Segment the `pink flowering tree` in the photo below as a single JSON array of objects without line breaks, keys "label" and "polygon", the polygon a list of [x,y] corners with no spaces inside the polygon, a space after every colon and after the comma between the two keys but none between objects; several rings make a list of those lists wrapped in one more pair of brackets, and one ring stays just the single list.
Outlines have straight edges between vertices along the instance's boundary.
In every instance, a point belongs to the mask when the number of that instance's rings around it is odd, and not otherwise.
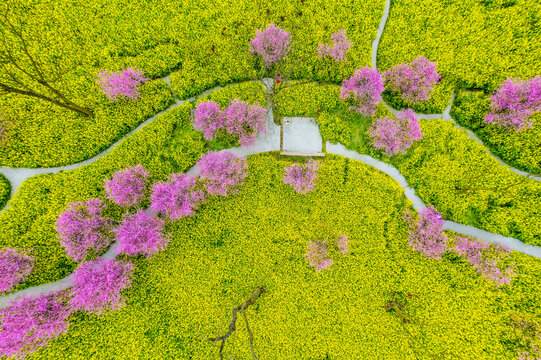
[{"label": "pink flowering tree", "polygon": [[340,95],[340,99],[345,101],[350,105],[349,109],[358,112],[364,116],[372,116],[375,112],[375,107],[382,99],[381,95],[384,89],[383,80],[377,69],[368,67],[355,70],[354,75],[350,78],[343,81],[341,86]]},{"label": "pink flowering tree", "polygon": [[[264,65],[257,77],[266,89],[269,96],[269,101],[272,112],[274,122],[281,126],[280,139],[280,150],[283,151],[283,117],[280,113],[280,106],[276,103],[276,98],[280,91],[290,87],[297,86],[312,82],[312,79],[307,79],[303,81],[292,83],[290,80],[290,76],[298,62],[307,58],[302,56],[292,67],[284,61],[292,48],[291,43],[291,34],[271,23],[267,28],[261,31],[257,30],[255,38],[251,40],[249,52],[262,61]],[[332,39],[335,43],[332,48],[322,45],[313,53],[319,53],[320,57],[330,55],[337,61],[342,61],[351,44],[343,31],[331,35]],[[269,77],[274,80],[270,85],[263,81],[264,77]]]},{"label": "pink flowering tree", "polygon": [[200,103],[193,112],[192,121],[194,128],[203,131],[205,139],[210,140],[219,134],[219,130],[223,130],[230,134],[238,137],[240,146],[247,146],[254,145],[257,133],[265,131],[266,117],[266,109],[257,105],[249,105],[248,103],[235,99],[233,99],[227,108],[222,111],[219,110],[219,105],[211,101]]},{"label": "pink flowering tree", "polygon": [[149,174],[141,164],[130,168],[120,170],[116,172],[111,179],[105,181],[106,196],[113,202],[122,207],[128,207],[137,205],[143,199],[148,181]]},{"label": "pink flowering tree", "polygon": [[118,254],[126,254],[131,256],[135,256],[139,254],[149,257],[164,249],[170,241],[170,237],[163,234],[165,222],[161,219],[151,215],[140,209],[136,214],[128,214],[123,220],[119,228],[115,230],[118,246],[116,250]]},{"label": "pink flowering tree", "polygon": [[407,149],[411,147],[414,141],[422,138],[421,127],[420,129],[419,120],[411,108],[397,113],[394,119],[388,117],[381,119],[375,119],[368,130],[368,135],[372,142],[373,147],[379,150],[384,150],[386,155],[391,156],[400,152],[404,154]]},{"label": "pink flowering tree", "polygon": [[64,248],[66,252],[74,261],[79,262],[89,255],[93,255],[104,249],[110,245],[112,237],[111,235],[112,225],[111,221],[104,218],[102,213],[105,208],[102,199],[97,198],[90,199],[85,203],[81,202],[71,203],[68,209],[60,215],[56,223],[56,229],[59,234],[60,243]]},{"label": "pink flowering tree", "polygon": [[121,291],[131,286],[129,277],[133,274],[134,268],[133,263],[120,261],[113,259],[100,259],[84,263],[74,272],[71,293],[72,297],[71,302],[71,307],[73,311],[82,310],[100,315],[105,310],[114,310],[123,306],[125,302],[121,294]]},{"label": "pink flowering tree", "polygon": [[195,215],[195,211],[198,207],[205,199],[205,193],[197,187],[196,178],[187,174],[172,174],[169,179],[169,182],[161,182],[154,185],[150,198],[151,202],[150,209],[158,213],[162,213],[171,220],[177,220],[181,218]]},{"label": "pink flowering tree", "polygon": [[393,92],[398,93],[402,99],[410,103],[416,103],[427,100],[430,98],[434,86],[441,78],[436,69],[436,64],[421,56],[413,60],[409,64],[405,63],[396,66],[383,74],[385,85]]},{"label": "pink flowering tree", "polygon": [[408,223],[410,227],[409,234],[409,245],[414,249],[426,255],[427,257],[435,259],[440,259],[441,254],[445,252],[447,248],[447,238],[443,230],[443,225],[445,221],[442,217],[440,213],[435,210],[434,207],[430,206],[419,211],[419,220],[415,221],[412,212],[407,212],[404,218]]},{"label": "pink flowering tree", "polygon": [[531,116],[534,111],[541,111],[541,75],[534,78],[527,80],[515,80],[508,78],[491,98],[491,112],[484,117],[485,121],[490,124],[494,124],[512,130],[519,131],[533,127],[533,120]]},{"label": "pink flowering tree", "polygon": [[260,106],[254,105],[250,105],[245,102],[235,99],[233,99],[227,108],[224,110],[223,115],[225,119],[225,128],[228,133],[239,136],[239,144],[242,146],[249,146],[254,144],[256,135],[260,132],[265,132],[266,116],[266,109]]},{"label": "pink flowering tree", "polygon": [[197,106],[193,111],[192,116],[192,123],[194,128],[204,133],[204,138],[207,140],[211,140],[217,135],[218,131],[223,129],[225,125],[222,113],[218,104],[212,101],[207,101],[199,104]]},{"label": "pink flowering tree", "polygon": [[316,241],[314,242],[310,242],[307,246],[307,251],[305,257],[309,262],[310,266],[314,267],[318,272],[331,267],[334,261],[328,257],[328,252],[327,247],[324,241]]},{"label": "pink flowering tree", "polygon": [[305,164],[294,163],[290,166],[285,168],[285,171],[283,179],[284,183],[291,185],[296,192],[301,194],[305,194],[313,190],[315,185],[315,180],[317,177],[317,172],[319,165],[317,161],[311,159]]},{"label": "pink flowering tree", "polygon": [[143,71],[138,71],[133,68],[129,68],[119,72],[113,72],[105,70],[98,73],[97,81],[103,92],[110,100],[115,101],[117,100],[118,96],[123,96],[129,99],[137,100],[140,94],[139,90],[139,86],[148,80],[148,78],[143,78]]},{"label": "pink flowering tree", "polygon": [[64,305],[67,301],[65,294],[61,293],[52,293],[43,295],[36,297],[22,296],[0,311],[0,326],[1,330],[0,343],[0,355],[10,357],[24,358],[27,355],[48,344],[50,340],[54,339],[67,330],[68,324],[67,320],[71,312],[70,306]]},{"label": "pink flowering tree", "polygon": [[10,248],[0,250],[0,292],[2,295],[17,285],[27,277],[32,271],[34,264],[34,259],[29,256]]},{"label": "pink flowering tree", "polygon": [[498,286],[501,286],[505,284],[510,284],[513,276],[513,267],[507,267],[504,272],[500,269],[499,264],[503,257],[507,256],[511,253],[509,248],[496,245],[490,245],[486,242],[481,240],[471,240],[462,236],[458,236],[454,249],[458,254],[472,264],[475,270],[479,273],[486,279],[494,283]]},{"label": "pink flowering tree", "polygon": [[226,196],[230,193],[234,193],[238,192],[238,188],[242,185],[247,174],[247,164],[246,159],[227,151],[210,152],[202,156],[196,165],[199,169],[199,175],[205,186],[207,192],[211,195],[217,195]]},{"label": "pink flowering tree", "polygon": [[257,30],[255,38],[252,39],[250,45],[250,53],[257,55],[262,61],[265,67],[268,68],[284,59],[287,55],[290,49],[291,34],[271,23],[267,28],[262,31]]},{"label": "pink flowering tree", "polygon": [[331,40],[333,41],[333,45],[325,44],[319,44],[317,51],[319,57],[324,57],[328,56],[332,57],[336,61],[347,61],[346,56],[347,51],[349,50],[352,44],[348,38],[345,30],[341,30],[331,35]]}]

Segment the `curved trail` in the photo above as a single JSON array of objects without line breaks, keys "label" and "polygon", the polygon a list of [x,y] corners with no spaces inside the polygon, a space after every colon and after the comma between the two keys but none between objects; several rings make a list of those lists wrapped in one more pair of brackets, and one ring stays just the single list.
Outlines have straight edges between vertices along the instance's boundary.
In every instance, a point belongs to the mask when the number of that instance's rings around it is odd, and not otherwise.
[{"label": "curved trail", "polygon": [[[453,94],[448,105],[442,114],[423,114],[415,113],[418,118],[428,120],[440,119],[452,121],[453,125],[462,130],[465,130],[470,138],[483,146],[491,157],[495,158],[500,164],[505,166],[517,174],[528,177],[533,180],[537,181],[541,181],[541,175],[532,174],[515,168],[508,165],[501,159],[492,153],[477,136],[475,133],[470,130],[459,125],[450,115],[450,111],[456,94]],[[377,31],[376,39],[373,41],[372,48],[371,59],[373,66],[377,68],[377,53],[381,37],[386,24],[390,9],[390,0],[385,0],[385,4],[384,13]],[[382,101],[393,114],[395,114],[399,111],[393,108],[382,99]]]},{"label": "curved trail", "polygon": [[[138,126],[103,152],[87,160],[74,164],[60,167],[35,169],[23,168],[0,168],[0,173],[4,174],[12,184],[12,196],[23,181],[27,178],[35,175],[47,173],[56,173],[63,170],[71,170],[83,165],[92,163],[108,153],[126,137],[138,130],[143,126],[153,121],[161,114],[188,101],[192,101],[201,96],[206,95],[222,87],[215,87],[195,97],[184,100],[178,100],[171,106],[155,115]],[[408,185],[404,177],[397,168],[367,155],[363,155],[347,149],[342,144],[333,144],[326,142],[326,148],[328,153],[336,154],[360,161],[385,173],[394,179],[404,190],[406,197],[413,202],[414,209],[419,210],[426,207],[423,201],[415,194],[415,190]],[[472,236],[489,242],[507,246],[516,251],[541,259],[541,247],[537,246],[527,245],[516,239],[488,232],[474,227],[463,225],[450,221],[445,221],[443,228],[459,233]],[[233,148],[224,150],[243,156],[272,151],[279,151],[279,128],[273,121],[272,110],[269,105],[267,95],[267,132],[263,134],[258,134],[255,145],[248,148]],[[7,307],[9,303],[23,295],[30,295],[34,296],[56,291],[60,291],[71,287],[72,273],[68,276],[55,282],[29,288],[4,296],[0,298],[0,309]],[[372,62],[376,67],[377,51],[380,39],[388,17],[390,6],[390,0],[386,0],[385,10],[375,39],[373,43]],[[463,129],[450,117],[450,111],[455,95],[453,95],[443,114],[415,114],[422,119],[438,119],[451,120],[458,128]],[[490,153],[487,148],[490,155],[496,158],[499,162],[518,174],[527,176],[534,180],[541,181],[540,177],[512,168]],[[116,254],[117,243],[113,243],[107,251],[101,258],[114,258]],[[197,175],[199,171],[195,166],[186,172],[192,175]],[[470,138],[482,143],[471,131],[466,129]],[[266,78],[264,81],[268,91],[270,79]],[[398,112],[384,102],[393,113]],[[161,78],[169,84],[169,77]],[[5,208],[9,206],[9,200]]]}]

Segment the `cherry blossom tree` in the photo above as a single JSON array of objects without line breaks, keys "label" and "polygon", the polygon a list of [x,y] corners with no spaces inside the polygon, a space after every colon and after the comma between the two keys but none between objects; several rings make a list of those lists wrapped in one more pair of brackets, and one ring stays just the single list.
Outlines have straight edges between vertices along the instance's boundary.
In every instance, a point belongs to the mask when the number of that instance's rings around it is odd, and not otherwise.
[{"label": "cherry blossom tree", "polygon": [[382,119],[375,119],[368,130],[368,134],[372,142],[373,147],[379,150],[384,150],[386,155],[391,156],[399,152],[404,154],[407,149],[411,147],[414,141],[422,138],[421,127],[420,129],[419,120],[411,108],[397,113],[395,119],[387,117]]},{"label": "cherry blossom tree", "polygon": [[346,30],[341,30],[331,35],[331,40],[333,41],[333,45],[331,46],[327,44],[319,44],[318,49],[318,55],[321,57],[330,56],[336,61],[347,61],[346,56],[347,51],[349,50],[352,44],[346,35]]},{"label": "cherry blossom tree", "polygon": [[382,99],[381,95],[384,89],[383,80],[377,69],[368,67],[355,70],[354,74],[351,78],[343,80],[340,92],[340,99],[345,100],[351,105],[349,109],[359,112],[362,116],[372,116],[375,112],[375,107]]},{"label": "cherry blossom tree", "polygon": [[67,330],[68,324],[67,320],[72,311],[70,307],[65,304],[67,300],[64,293],[51,293],[33,297],[23,295],[16,300],[10,303],[8,307],[0,310],[0,326],[1,330],[0,343],[0,355],[10,357],[24,358],[38,349],[48,344],[50,340],[54,339]]},{"label": "cherry blossom tree", "polygon": [[27,277],[31,272],[34,266],[34,258],[11,248],[7,248],[0,251],[0,292],[2,295],[17,285]]},{"label": "cherry blossom tree", "polygon": [[510,250],[509,248],[497,245],[490,245],[486,242],[481,240],[471,240],[462,236],[457,237],[457,242],[454,248],[455,251],[473,265],[473,266],[483,277],[499,286],[506,284],[510,284],[513,276],[513,267],[507,267],[505,271],[502,271],[498,265],[503,257],[510,254]]},{"label": "cherry blossom tree", "polygon": [[207,192],[212,195],[217,195],[226,196],[230,193],[237,193],[240,185],[242,185],[247,174],[247,164],[246,159],[227,151],[221,151],[219,152],[210,152],[202,156],[196,165],[199,169],[199,175],[205,186]]},{"label": "cherry blossom tree", "polygon": [[170,237],[163,234],[165,222],[161,219],[151,215],[140,209],[137,213],[125,216],[119,228],[115,230],[118,245],[117,250],[117,254],[126,254],[132,256],[140,254],[150,257],[165,248],[170,241]]},{"label": "cherry blossom tree", "polygon": [[250,105],[245,102],[235,99],[233,99],[229,105],[224,111],[223,116],[225,119],[225,128],[228,133],[239,136],[239,144],[242,146],[249,146],[254,144],[256,135],[260,132],[265,132],[266,118],[266,109],[260,106],[254,105]]},{"label": "cherry blossom tree", "polygon": [[201,103],[197,105],[192,114],[192,123],[195,129],[203,132],[205,140],[212,140],[217,134],[217,132],[225,127],[224,120],[218,104],[212,101],[207,101]]},{"label": "cherry blossom tree", "polygon": [[130,67],[120,72],[113,72],[106,70],[99,72],[98,75],[97,81],[105,95],[112,101],[117,101],[118,96],[123,96],[129,99],[137,100],[140,94],[138,87],[149,79],[143,77],[143,72]]},{"label": "cherry blossom tree", "polygon": [[187,174],[174,174],[169,177],[170,182],[165,181],[157,183],[152,189],[152,193],[150,196],[150,209],[158,213],[162,213],[171,220],[177,220],[189,216],[193,216],[197,207],[205,201],[205,193],[201,190],[197,188],[197,182],[195,177]]},{"label": "cherry blossom tree", "polygon": [[250,47],[250,52],[260,57],[263,62],[265,67],[268,68],[282,60],[286,57],[290,49],[291,34],[271,23],[267,28],[262,31],[257,30],[255,38],[251,40]]},{"label": "cherry blossom tree", "polygon": [[112,236],[111,237],[112,223],[103,217],[102,212],[105,208],[102,200],[98,198],[93,199],[89,199],[86,203],[82,202],[71,203],[68,209],[60,215],[56,223],[56,229],[59,234],[60,244],[65,248],[67,255],[77,262],[82,260],[89,254],[96,253],[110,245]]},{"label": "cherry blossom tree", "polygon": [[533,127],[533,120],[531,116],[534,111],[541,111],[541,76],[536,77],[528,80],[507,79],[491,98],[491,112],[484,117],[485,121],[490,124],[494,124],[512,130],[519,131]]},{"label": "cherry blossom tree", "polygon": [[162,213],[172,220],[177,220],[181,218],[195,215],[195,211],[200,204],[204,202],[205,198],[204,192],[197,188],[196,178],[187,174],[173,174],[169,177],[170,182],[162,182],[155,184],[152,190],[150,209],[158,213]]},{"label": "cherry blossom tree", "polygon": [[447,238],[443,230],[443,225],[445,221],[442,217],[440,213],[436,211],[434,207],[430,206],[419,211],[419,220],[415,221],[412,212],[407,212],[404,218],[408,223],[410,227],[409,234],[409,245],[414,249],[424,254],[429,258],[440,259],[440,255],[446,251],[447,247]]},{"label": "cherry blossom tree", "polygon": [[211,101],[200,103],[193,112],[192,122],[195,128],[204,132],[205,139],[210,140],[214,138],[221,129],[228,133],[239,137],[239,144],[242,146],[249,146],[254,144],[256,135],[260,132],[265,132],[266,116],[266,109],[257,105],[252,105],[234,98],[227,108],[222,111],[219,109],[219,105]]},{"label": "cherry blossom tree", "polygon": [[307,246],[307,251],[305,257],[309,262],[310,266],[314,267],[319,272],[332,266],[333,262],[334,261],[327,256],[328,249],[324,241],[316,241],[314,242],[310,242]]},{"label": "cherry blossom tree", "polygon": [[137,205],[143,199],[148,181],[147,180],[149,174],[141,164],[133,167],[128,168],[117,171],[110,180],[105,180],[105,188],[107,197],[116,204],[123,207],[128,207]]},{"label": "cherry blossom tree", "polygon": [[125,302],[120,292],[130,286],[130,277],[133,273],[134,269],[133,264],[129,262],[119,261],[115,259],[106,259],[100,258],[93,261],[84,263],[74,271],[71,292],[72,297],[71,302],[72,311],[83,310],[100,315],[105,310],[115,310],[123,306]]},{"label": "cherry blossom tree", "polygon": [[417,102],[428,100],[433,90],[434,85],[442,78],[436,71],[436,64],[421,56],[420,56],[413,60],[409,64],[405,63],[396,66],[383,74],[385,84],[391,91],[399,94],[402,99],[410,103],[419,103]]},{"label": "cherry blossom tree", "polygon": [[313,190],[315,185],[315,180],[317,177],[317,172],[319,165],[317,161],[311,159],[305,164],[294,163],[290,166],[285,168],[285,171],[283,179],[284,183],[291,185],[296,192],[301,194],[305,194]]},{"label": "cherry blossom tree", "polygon": [[[262,31],[256,31],[256,36],[251,40],[249,53],[254,55],[263,62],[264,66],[256,77],[260,80],[267,91],[274,122],[280,126],[280,150],[283,151],[283,117],[280,113],[280,107],[276,101],[278,94],[283,90],[290,87],[299,86],[313,81],[313,79],[307,79],[303,81],[292,83],[290,77],[297,63],[307,57],[301,57],[292,67],[284,61],[291,49],[291,34],[271,23],[267,28]],[[345,37],[345,33],[339,32],[332,35],[332,39],[336,42],[333,48],[329,48],[331,56],[337,61],[342,60],[343,56],[350,46],[349,40]],[[321,46],[319,50],[320,55],[327,55],[327,47]],[[274,79],[270,85],[263,80],[266,76]]]}]

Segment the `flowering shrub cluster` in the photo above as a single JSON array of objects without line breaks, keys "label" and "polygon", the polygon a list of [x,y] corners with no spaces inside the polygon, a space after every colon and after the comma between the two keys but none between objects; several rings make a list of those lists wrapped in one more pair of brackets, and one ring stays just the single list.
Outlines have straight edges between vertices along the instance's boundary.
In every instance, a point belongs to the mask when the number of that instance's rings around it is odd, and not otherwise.
[{"label": "flowering shrub cluster", "polygon": [[399,152],[404,153],[408,148],[412,146],[413,142],[422,138],[421,128],[420,130],[419,120],[411,109],[401,111],[396,114],[396,118],[392,119],[387,117],[382,119],[375,119],[368,130],[368,134],[372,141],[374,148],[381,150],[383,149],[389,157]]},{"label": "flowering shrub cluster", "polygon": [[206,101],[208,102],[203,102],[197,105],[193,112],[193,120],[192,120],[194,128],[198,130],[203,131],[205,139],[209,140],[213,139],[218,131],[224,128],[223,118],[221,115],[220,109],[218,104],[212,101]]},{"label": "flowering shrub cluster", "polygon": [[196,165],[199,169],[199,176],[204,182],[206,190],[209,194],[214,195],[218,194],[224,196],[232,192],[237,192],[239,187],[243,182],[247,174],[247,164],[246,159],[227,151],[210,152],[202,156]]},{"label": "flowering shrub cluster", "polygon": [[20,253],[13,249],[7,248],[0,251],[0,294],[3,294],[11,289],[25,279],[31,272],[33,268],[34,259],[31,257]]},{"label": "flowering shrub cluster", "polygon": [[511,326],[514,332],[515,340],[518,344],[520,348],[518,355],[518,360],[537,360],[541,358],[541,323],[534,318],[523,314],[513,314],[510,319]]},{"label": "flowering shrub cluster", "polygon": [[117,171],[111,180],[105,180],[105,186],[106,194],[108,198],[120,206],[124,207],[135,206],[141,201],[145,194],[146,187],[149,174],[141,164],[136,166]]},{"label": "flowering shrub cluster", "polygon": [[317,177],[317,171],[319,167],[318,162],[311,159],[305,165],[295,163],[290,166],[285,168],[285,173],[283,179],[284,183],[292,186],[297,193],[305,194],[308,192],[313,190],[315,185],[315,180]]},{"label": "flowering shrub cluster", "polygon": [[259,56],[262,60],[266,68],[270,68],[274,64],[280,61],[286,57],[290,47],[291,34],[271,23],[267,28],[262,31],[257,30],[255,38],[251,40],[250,52]]},{"label": "flowering shrub cluster", "polygon": [[2,336],[0,336],[0,354],[3,356],[24,358],[28,354],[47,344],[51,340],[67,330],[68,325],[67,320],[71,313],[71,309],[63,304],[62,296],[57,293],[53,293],[34,297],[22,296],[10,304],[10,306],[0,310],[0,327]]},{"label": "flowering shrub cluster", "polygon": [[503,127],[519,131],[533,126],[533,120],[531,116],[534,111],[541,111],[541,76],[536,77],[528,80],[513,80],[508,78],[499,88],[497,92],[492,96],[491,113],[487,114],[484,119],[488,123],[493,123]]},{"label": "flowering shrub cluster", "polygon": [[376,68],[365,67],[355,70],[354,75],[350,78],[343,81],[341,86],[340,95],[340,99],[345,100],[349,100],[354,104],[348,109],[357,111],[364,116],[372,116],[375,112],[375,107],[382,99],[381,95],[384,89],[383,80],[381,75]]},{"label": "flowering shrub cluster", "polygon": [[164,236],[163,233],[165,222],[161,219],[153,216],[140,209],[137,213],[125,216],[122,223],[119,228],[115,230],[118,245],[117,254],[123,253],[132,256],[142,254],[149,257],[164,249],[170,241],[169,236]]},{"label": "flowering shrub cluster", "polygon": [[307,247],[307,252],[304,256],[309,260],[310,266],[315,267],[318,272],[330,267],[333,263],[333,260],[327,257],[327,248],[324,242],[320,241],[310,242]]},{"label": "flowering shrub cluster", "polygon": [[[509,255],[510,249],[497,245],[490,246],[487,242],[479,240],[469,240],[468,238],[460,236],[457,240],[454,250],[472,264],[477,271],[486,279],[500,286],[504,284],[509,284],[512,278],[512,267],[508,267],[503,273],[497,265],[502,255]],[[490,254],[496,255],[496,259],[491,259]]]},{"label": "flowering shrub cluster", "polygon": [[[332,266],[333,261],[328,255],[328,249],[326,243],[326,240],[321,241],[310,242],[307,246],[307,252],[304,257],[309,261],[310,266],[314,267],[319,272]],[[336,246],[340,252],[344,255],[349,251],[348,242],[348,238],[344,235],[340,235],[337,240]]]},{"label": "flowering shrub cluster", "polygon": [[97,259],[95,261],[84,263],[74,272],[73,279],[71,306],[73,311],[82,309],[91,313],[95,313],[99,315],[106,309],[114,310],[123,306],[125,301],[122,297],[120,291],[130,286],[130,277],[134,272],[133,264],[129,262],[124,262],[113,259]]},{"label": "flowering shrub cluster", "polygon": [[254,144],[257,133],[265,131],[266,117],[266,109],[260,106],[248,104],[239,100],[233,99],[230,104],[223,112],[223,116],[225,119],[225,128],[228,133],[239,136],[239,144],[242,146],[249,146]]},{"label": "flowering shrub cluster", "polygon": [[66,252],[73,260],[78,262],[82,260],[93,251],[97,252],[110,245],[111,239],[110,233],[111,227],[111,223],[103,217],[101,213],[104,208],[103,200],[97,198],[90,199],[85,203],[79,202],[71,203],[68,209],[59,216],[56,223],[56,229],[59,234],[60,244],[65,248]]},{"label": "flowering shrub cluster", "polygon": [[421,56],[409,63],[405,63],[398,65],[384,73],[385,84],[394,92],[398,92],[403,100],[412,103],[428,100],[432,92],[434,86],[441,78],[436,69],[436,64]]},{"label": "flowering shrub cluster", "polygon": [[121,95],[129,99],[135,100],[139,97],[140,93],[138,88],[140,84],[144,83],[149,78],[143,78],[143,72],[135,70],[134,68],[129,68],[119,72],[101,71],[98,75],[97,81],[101,87],[102,90],[109,99],[116,102],[118,96]]},{"label": "flowering shrub cluster", "polygon": [[183,217],[193,216],[197,207],[205,200],[205,195],[203,191],[197,190],[196,183],[196,178],[187,174],[173,174],[169,177],[171,182],[162,182],[155,184],[152,190],[150,209],[156,212],[166,214],[164,215],[173,220],[177,220]]},{"label": "flowering shrub cluster", "polygon": [[250,105],[237,99],[233,99],[227,108],[222,111],[219,110],[219,105],[211,101],[200,103],[193,112],[193,127],[204,132],[205,139],[210,140],[216,136],[218,131],[223,129],[228,133],[239,137],[239,144],[242,146],[249,146],[254,144],[257,133],[265,131],[266,115],[266,111],[263,107],[255,105]]},{"label": "flowering shrub cluster", "polygon": [[435,210],[433,206],[430,206],[419,211],[419,221],[414,221],[412,212],[406,212],[404,219],[410,224],[409,239],[409,245],[414,249],[424,254],[429,258],[440,259],[440,255],[446,251],[447,247],[447,238],[443,230],[443,225],[445,221],[442,217],[440,213]]},{"label": "flowering shrub cluster", "polygon": [[321,57],[328,56],[332,57],[336,61],[347,61],[346,57],[346,53],[350,48],[352,44],[346,35],[345,30],[341,30],[331,35],[331,39],[333,42],[333,46],[326,44],[319,44],[318,49],[318,55]]}]

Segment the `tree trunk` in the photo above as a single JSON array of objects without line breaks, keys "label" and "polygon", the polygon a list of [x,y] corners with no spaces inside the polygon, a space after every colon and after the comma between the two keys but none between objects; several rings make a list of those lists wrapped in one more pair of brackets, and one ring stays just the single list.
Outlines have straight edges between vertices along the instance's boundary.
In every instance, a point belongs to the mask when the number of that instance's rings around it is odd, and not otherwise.
[{"label": "tree trunk", "polygon": [[64,102],[59,101],[40,94],[32,91],[27,91],[18,89],[4,84],[0,84],[0,89],[4,91],[33,97],[47,101],[52,103],[56,105],[70,110],[86,116],[92,116],[93,112],[74,103],[64,98]]}]

